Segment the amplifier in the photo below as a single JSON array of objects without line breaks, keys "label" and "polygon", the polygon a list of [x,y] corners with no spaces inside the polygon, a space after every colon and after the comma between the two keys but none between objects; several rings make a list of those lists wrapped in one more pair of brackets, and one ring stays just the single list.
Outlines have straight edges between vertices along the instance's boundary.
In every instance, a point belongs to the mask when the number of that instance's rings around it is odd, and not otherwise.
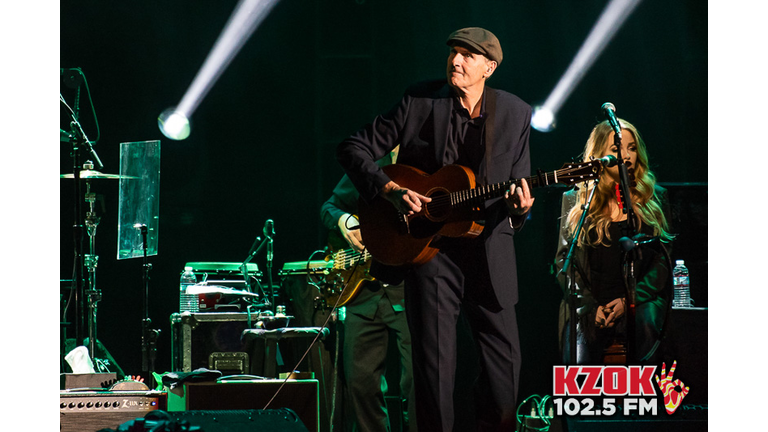
[{"label": "amplifier", "polygon": [[70,392],[62,391],[60,395],[60,427],[62,432],[94,432],[104,429],[115,429],[121,424],[133,419],[143,417],[150,411],[167,409],[167,393],[155,391],[74,391]]},{"label": "amplifier", "polygon": [[[318,380],[259,380],[188,383],[184,384],[184,396],[180,397],[172,393],[169,396],[169,412],[181,411],[212,410],[228,410],[279,409],[286,408],[295,412],[309,431],[319,431]],[[272,403],[267,408],[267,403],[272,399]]]}]

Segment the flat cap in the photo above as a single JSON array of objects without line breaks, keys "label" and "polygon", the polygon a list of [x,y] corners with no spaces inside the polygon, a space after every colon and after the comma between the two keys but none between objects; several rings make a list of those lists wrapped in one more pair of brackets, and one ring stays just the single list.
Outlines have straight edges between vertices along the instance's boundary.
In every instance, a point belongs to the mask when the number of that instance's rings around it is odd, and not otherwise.
[{"label": "flat cap", "polygon": [[455,31],[448,36],[447,45],[452,46],[458,42],[462,43],[476,50],[488,58],[496,62],[500,65],[502,61],[503,55],[499,41],[495,35],[489,31],[485,29],[477,27],[469,27]]}]

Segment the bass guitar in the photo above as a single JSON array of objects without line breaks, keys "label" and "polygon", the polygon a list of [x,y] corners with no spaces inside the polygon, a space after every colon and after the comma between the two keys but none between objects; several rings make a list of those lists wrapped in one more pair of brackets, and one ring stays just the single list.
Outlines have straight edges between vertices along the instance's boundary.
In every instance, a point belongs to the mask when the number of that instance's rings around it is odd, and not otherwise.
[{"label": "bass guitar", "polygon": [[[367,249],[361,253],[351,248],[335,250],[324,259],[331,264],[326,270],[327,274],[324,281],[321,293],[327,305],[343,306],[352,300],[359,292],[362,285],[365,281],[373,281],[374,279],[369,273],[371,262],[371,255]],[[339,244],[338,235],[332,235],[330,242],[333,249],[334,243]]]},{"label": "bass guitar", "polygon": [[[428,263],[439,251],[431,243],[438,236],[457,238],[470,238],[478,236],[484,227],[478,221],[484,217],[480,207],[486,200],[503,196],[512,184],[520,184],[521,180],[512,179],[501,183],[476,187],[475,175],[469,168],[458,165],[447,165],[431,175],[408,165],[394,164],[382,168],[389,178],[400,186],[432,198],[431,202],[425,204],[418,214],[408,216],[401,213],[388,201],[380,196],[369,202],[359,199],[359,219],[362,239],[373,258],[384,264],[396,266]],[[564,164],[561,169],[551,172],[541,172],[525,179],[531,188],[560,184],[571,185],[598,177],[602,166],[598,159],[589,162]]]}]

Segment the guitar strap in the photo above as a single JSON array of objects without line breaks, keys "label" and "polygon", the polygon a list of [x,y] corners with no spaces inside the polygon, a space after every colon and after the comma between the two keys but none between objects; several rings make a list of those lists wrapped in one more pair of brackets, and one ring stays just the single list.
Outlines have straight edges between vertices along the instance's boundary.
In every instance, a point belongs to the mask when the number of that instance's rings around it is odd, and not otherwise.
[{"label": "guitar strap", "polygon": [[485,147],[485,162],[479,169],[479,176],[484,179],[484,184],[491,184],[491,182],[488,170],[491,165],[491,155],[493,154],[494,134],[494,130],[496,111],[496,92],[491,88],[486,88],[485,94],[487,99],[486,102],[486,112],[488,116],[485,121],[484,125],[485,135],[484,133]]}]

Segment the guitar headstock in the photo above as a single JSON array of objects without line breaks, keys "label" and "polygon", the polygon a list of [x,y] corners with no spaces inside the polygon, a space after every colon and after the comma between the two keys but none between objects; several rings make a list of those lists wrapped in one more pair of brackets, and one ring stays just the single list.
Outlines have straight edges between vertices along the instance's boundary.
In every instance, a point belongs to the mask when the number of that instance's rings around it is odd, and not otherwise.
[{"label": "guitar headstock", "polygon": [[570,185],[585,181],[597,179],[603,167],[599,159],[590,161],[577,163],[565,163],[561,169],[556,171],[556,181],[563,184]]}]

